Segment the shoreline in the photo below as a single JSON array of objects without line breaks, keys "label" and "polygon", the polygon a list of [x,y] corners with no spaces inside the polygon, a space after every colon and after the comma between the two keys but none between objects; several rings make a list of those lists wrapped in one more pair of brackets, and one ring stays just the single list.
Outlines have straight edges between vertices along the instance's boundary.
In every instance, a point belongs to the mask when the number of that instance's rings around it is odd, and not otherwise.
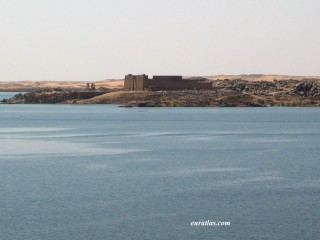
[{"label": "shoreline", "polygon": [[296,80],[286,80],[269,82],[265,81],[254,82],[241,80],[232,80],[231,79],[212,81],[212,89],[208,90],[172,90],[150,91],[124,91],[123,89],[111,88],[100,88],[92,90],[84,89],[79,90],[63,88],[48,88],[23,94],[18,94],[11,98],[3,100],[2,103],[9,104],[102,104],[114,104],[126,107],[265,107],[276,106],[299,107],[320,107],[320,81],[312,80],[306,80],[302,81]]}]

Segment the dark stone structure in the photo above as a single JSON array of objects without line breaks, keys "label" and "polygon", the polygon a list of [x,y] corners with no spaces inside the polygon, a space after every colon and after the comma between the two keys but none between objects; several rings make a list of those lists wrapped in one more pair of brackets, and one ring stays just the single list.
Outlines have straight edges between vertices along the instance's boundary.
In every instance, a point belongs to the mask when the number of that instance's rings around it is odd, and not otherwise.
[{"label": "dark stone structure", "polygon": [[143,74],[144,75],[132,75],[130,74],[125,76],[124,86],[124,90],[132,91],[133,90],[137,90],[142,91],[147,90],[151,90],[155,91],[160,90],[182,90],[186,89],[189,90],[212,89],[212,83],[205,79],[201,78],[183,79],[182,76],[154,76],[150,80],[147,75]]},{"label": "dark stone structure", "polygon": [[[96,90],[95,83],[89,84],[91,83],[87,83],[86,86],[86,90],[94,90],[92,91]],[[90,86],[91,86],[91,87],[90,88]]]},{"label": "dark stone structure", "polygon": [[132,90],[143,90],[147,88],[148,88],[148,76],[144,74],[142,75],[132,75],[130,74],[125,76],[124,87],[124,89],[129,91]]}]

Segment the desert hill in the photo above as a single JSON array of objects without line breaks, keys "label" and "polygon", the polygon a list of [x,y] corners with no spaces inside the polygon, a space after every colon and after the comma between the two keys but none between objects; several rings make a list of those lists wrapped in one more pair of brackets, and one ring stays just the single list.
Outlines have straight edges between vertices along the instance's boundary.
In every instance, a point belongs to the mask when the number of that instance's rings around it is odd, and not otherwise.
[{"label": "desert hill", "polygon": [[242,106],[303,106],[316,107],[320,106],[320,81],[312,80],[288,80],[266,81],[250,81],[239,79],[232,80],[228,79],[212,81],[212,88],[200,90],[174,90],[144,91],[124,91],[120,89],[101,88],[97,90],[81,91],[63,88],[49,88],[24,94],[17,94],[12,98],[3,100],[2,103],[7,103],[11,104],[24,103],[40,104],[47,103],[97,104],[119,104],[125,106],[158,107],[162,106],[171,107],[177,106],[190,107]]},{"label": "desert hill", "polygon": [[[5,91],[21,91],[23,92],[39,90],[47,88],[60,88],[71,89],[76,90],[85,89],[87,82],[81,81],[19,81],[17,82],[0,82],[0,91],[4,92]],[[100,88],[122,88],[123,86],[123,80],[103,80],[94,82],[95,84],[97,89]]]},{"label": "desert hill", "polygon": [[240,75],[222,75],[206,76],[204,77],[210,80],[216,80],[221,79],[219,80],[228,79],[240,79],[248,81],[271,81],[276,80],[280,81],[281,80],[291,80],[289,79],[296,80],[320,80],[320,76],[300,76],[280,75],[270,75],[256,74],[252,74],[246,75],[248,74],[244,74]]},{"label": "desert hill", "polygon": [[[87,82],[81,81],[29,81],[7,82],[0,82],[0,91],[30,91],[39,90],[47,88],[63,88],[67,89],[80,90],[86,87]],[[320,76],[301,76],[279,75],[273,75],[251,74],[247,75],[244,74],[240,75],[224,75],[202,76],[203,77],[213,81],[217,80],[232,79],[239,79],[249,81],[262,81],[285,80],[290,80],[288,79],[297,80],[320,80]],[[110,80],[101,80],[94,82],[97,88],[112,88],[110,89],[118,88],[122,88],[124,83],[124,79],[114,79]],[[189,78],[189,76],[185,76],[184,78]]]}]

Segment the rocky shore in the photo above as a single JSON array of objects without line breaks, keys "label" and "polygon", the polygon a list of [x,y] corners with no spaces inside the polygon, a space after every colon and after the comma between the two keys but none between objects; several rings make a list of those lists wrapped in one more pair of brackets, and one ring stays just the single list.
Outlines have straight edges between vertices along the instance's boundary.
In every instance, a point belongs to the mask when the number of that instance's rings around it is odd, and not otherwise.
[{"label": "rocky shore", "polygon": [[213,86],[213,90],[189,90],[167,91],[125,91],[118,89],[102,89],[95,91],[81,91],[67,90],[62,88],[56,89],[46,89],[25,94],[20,94],[10,99],[3,100],[3,103],[15,104],[20,103],[54,103],[77,104],[116,104],[126,106],[151,107],[173,107],[177,106],[198,107],[205,107],[228,106],[232,107],[241,106],[254,106],[258,107],[271,106],[312,106],[316,107],[320,106],[320,82],[317,80],[304,80],[258,81],[232,80],[227,79],[223,80],[217,80],[212,82]]},{"label": "rocky shore", "polygon": [[79,91],[60,88],[46,88],[46,89],[30,92],[23,94],[21,93],[17,94],[12,98],[2,100],[2,103],[13,104],[50,104],[65,103],[69,101],[76,101],[80,99],[84,100],[89,99],[109,92],[113,90],[107,89],[102,89],[93,91],[87,90],[79,90]]}]

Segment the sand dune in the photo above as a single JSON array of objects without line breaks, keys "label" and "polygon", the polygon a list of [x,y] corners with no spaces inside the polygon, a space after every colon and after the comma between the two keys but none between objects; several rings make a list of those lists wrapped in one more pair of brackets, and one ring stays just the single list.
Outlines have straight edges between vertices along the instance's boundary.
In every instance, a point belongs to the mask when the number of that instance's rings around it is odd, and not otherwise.
[{"label": "sand dune", "polygon": [[[40,89],[47,88],[57,88],[62,87],[60,88],[77,89],[85,89],[86,87],[87,82],[75,81],[21,81],[17,82],[0,82],[0,91],[27,91]],[[101,80],[103,81],[98,81],[94,82],[96,86],[97,89],[101,87],[108,88],[122,88],[123,86],[123,80]]]},{"label": "sand dune", "polygon": [[[87,82],[79,81],[19,81],[17,82],[0,82],[0,91],[29,91],[41,89],[46,88],[57,88],[61,87],[62,88],[75,89],[79,90],[80,89],[85,89]],[[311,79],[320,80],[320,76],[301,76],[279,75],[273,75],[251,74],[247,75],[243,74],[244,75],[224,75],[202,76],[212,81],[220,79],[220,80],[225,79],[240,79],[250,81],[262,81],[285,80],[291,79],[298,80]],[[94,82],[97,89],[101,87],[106,88],[123,88],[124,79],[116,79],[114,80],[102,80]],[[183,78],[187,78],[190,76],[186,76]]]}]

